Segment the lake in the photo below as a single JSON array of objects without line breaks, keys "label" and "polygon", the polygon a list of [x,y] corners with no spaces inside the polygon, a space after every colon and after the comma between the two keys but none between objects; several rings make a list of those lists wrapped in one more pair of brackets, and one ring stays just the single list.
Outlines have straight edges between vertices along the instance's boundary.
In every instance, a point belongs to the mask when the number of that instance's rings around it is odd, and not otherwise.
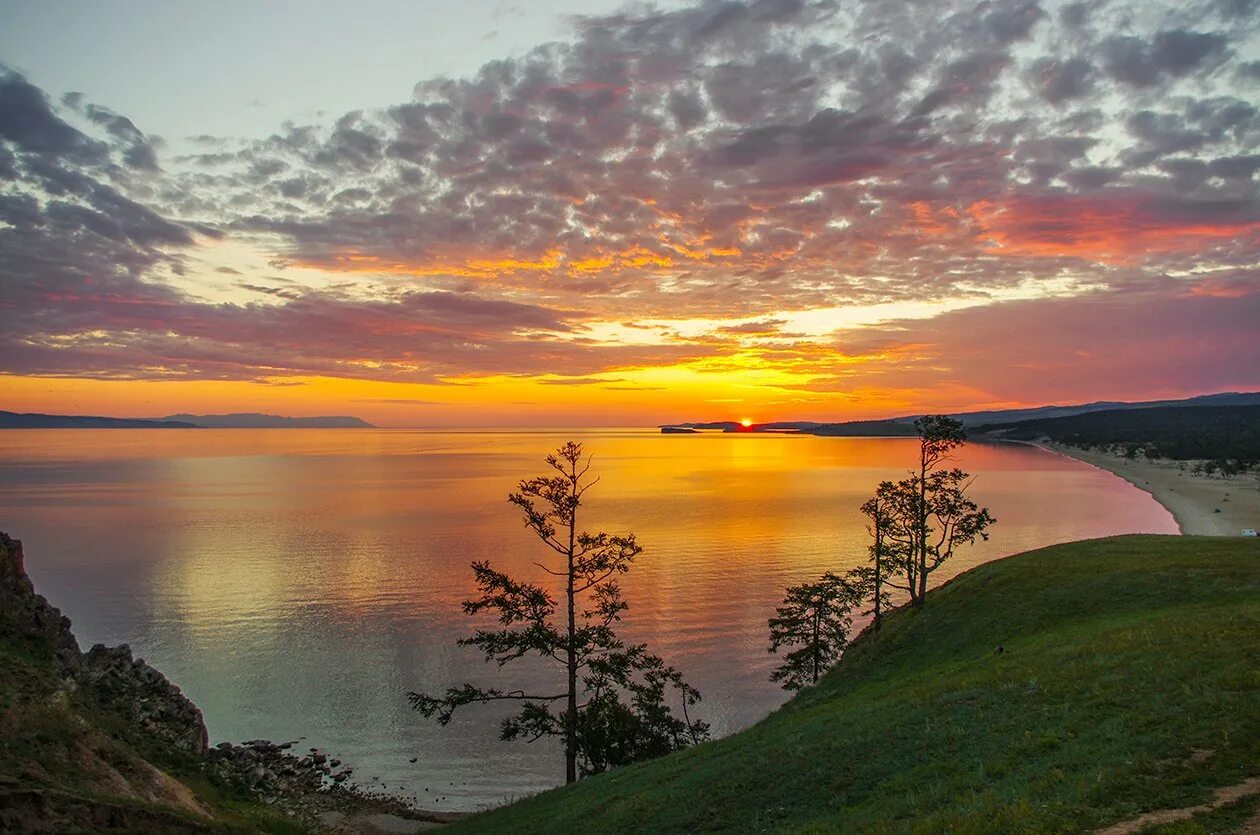
[{"label": "lake", "polygon": [[[622,585],[630,607],[622,631],[680,668],[705,699],[691,714],[709,720],[718,736],[749,726],[788,697],[771,682],[766,623],[785,586],[864,561],[868,542],[859,507],[881,479],[899,477],[915,458],[915,439],[820,438],[773,435],[661,435],[653,430],[575,431],[241,430],[53,430],[0,432],[0,529],[21,540],[36,588],[71,617],[81,645],[126,642],[180,686],[203,709],[212,740],[305,740],[356,767],[355,781],[414,797],[424,808],[470,810],[532,793],[563,781],[563,764],[558,745],[498,742],[496,709],[469,707],[444,728],[410,711],[404,693],[468,682],[517,687],[557,679],[535,664],[501,674],[453,641],[486,621],[466,617],[458,604],[474,591],[468,563],[484,559],[525,579],[544,579],[533,563],[551,554],[531,536],[506,498],[519,479],[544,473],[543,457],[566,439],[583,441],[600,478],[578,520],[584,528],[636,533],[646,550]],[[936,583],[988,559],[1058,542],[1129,532],[1177,533],[1174,521],[1148,494],[1101,470],[1027,446],[973,444],[956,454],[957,464],[978,476],[969,493],[997,517],[990,542],[971,547],[932,576]]]}]

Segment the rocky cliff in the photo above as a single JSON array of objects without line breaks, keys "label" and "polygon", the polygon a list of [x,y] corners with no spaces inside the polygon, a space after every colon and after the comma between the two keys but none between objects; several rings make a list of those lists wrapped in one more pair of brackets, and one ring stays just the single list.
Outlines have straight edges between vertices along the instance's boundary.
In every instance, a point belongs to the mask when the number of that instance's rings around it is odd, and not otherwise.
[{"label": "rocky cliff", "polygon": [[291,742],[275,744],[265,740],[207,748],[207,732],[200,710],[157,670],[134,656],[130,648],[98,645],[83,653],[71,631],[71,621],[37,592],[26,573],[21,543],[0,531],[0,832],[255,832],[259,831],[412,832],[441,817],[416,812],[397,799],[366,794],[346,783],[352,769],[316,749],[297,754]]},{"label": "rocky cliff", "polygon": [[204,754],[208,745],[208,736],[201,711],[156,669],[140,659],[134,659],[129,646],[107,647],[99,643],[86,653],[81,651],[71,629],[71,621],[35,591],[25,569],[21,543],[0,531],[0,628],[26,644],[27,649],[36,653],[51,651],[66,688],[79,688],[104,709],[118,715],[136,732],[194,754]]},{"label": "rocky cliff", "polygon": [[26,573],[21,543],[0,531],[0,631],[14,641],[37,653],[51,652],[65,673],[72,675],[80,663],[82,655],[71,630],[71,622],[34,590],[33,585]]}]

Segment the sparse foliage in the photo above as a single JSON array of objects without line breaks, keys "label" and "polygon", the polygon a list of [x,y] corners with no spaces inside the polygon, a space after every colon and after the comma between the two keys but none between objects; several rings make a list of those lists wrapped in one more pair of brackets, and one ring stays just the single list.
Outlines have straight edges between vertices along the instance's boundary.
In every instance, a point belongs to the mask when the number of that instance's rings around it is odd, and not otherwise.
[{"label": "sparse foliage", "polygon": [[[522,703],[519,712],[502,721],[502,740],[558,737],[564,742],[566,782],[574,782],[580,773],[593,773],[696,743],[708,737],[708,724],[689,718],[688,709],[700,700],[700,694],[644,645],[627,645],[613,630],[627,607],[615,578],[627,572],[642,549],[633,536],[578,531],[576,518],[584,495],[599,479],[586,479],[591,465],[580,444],[569,442],[546,459],[554,473],[522,481],[508,500],[522,511],[526,526],[559,557],[558,568],[538,561],[539,569],[564,583],[560,603],[544,587],[511,578],[482,561],[471,564],[481,597],[463,603],[466,614],[496,613],[499,629],[481,629],[458,643],[476,647],[500,667],[531,654],[555,663],[564,671],[564,681],[553,692],[529,693],[465,685],[448,688],[441,696],[410,692],[409,699],[414,709],[446,725],[457,709],[472,704],[508,700]],[[676,717],[668,703],[671,694],[682,709],[682,718]]]},{"label": "sparse foliage", "polygon": [[905,546],[897,542],[889,533],[894,521],[889,503],[885,496],[886,490],[891,489],[891,482],[884,481],[875,495],[861,506],[861,511],[868,519],[867,531],[872,536],[872,543],[869,547],[869,566],[856,570],[862,573],[862,581],[869,589],[872,602],[872,620],[874,628],[878,629],[882,621],[883,612],[888,604],[888,577],[906,562],[908,554]]},{"label": "sparse foliage", "polygon": [[953,556],[957,548],[988,537],[987,528],[996,521],[988,511],[966,496],[972,477],[959,468],[944,469],[940,466],[949,459],[949,453],[966,442],[961,423],[943,415],[930,415],[915,421],[920,437],[918,469],[902,480],[882,482],[871,499],[862,506],[863,513],[871,520],[868,526],[874,541],[871,550],[872,589],[877,591],[876,613],[881,612],[883,602],[877,596],[887,588],[898,589],[907,593],[913,605],[922,606],[926,596],[928,576]]},{"label": "sparse foliage", "polygon": [[861,575],[853,572],[843,576],[828,572],[815,581],[788,588],[782,605],[776,608],[777,616],[769,620],[771,644],[768,651],[775,653],[788,648],[782,662],[771,675],[772,681],[781,682],[784,689],[797,690],[817,682],[820,675],[833,665],[846,647],[854,609],[860,606],[867,593],[867,586]]}]

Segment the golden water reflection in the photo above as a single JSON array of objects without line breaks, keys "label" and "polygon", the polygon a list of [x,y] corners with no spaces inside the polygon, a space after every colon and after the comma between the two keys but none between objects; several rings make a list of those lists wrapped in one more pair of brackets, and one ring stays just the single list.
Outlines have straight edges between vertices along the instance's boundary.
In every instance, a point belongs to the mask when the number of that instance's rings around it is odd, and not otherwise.
[{"label": "golden water reflection", "polygon": [[[664,436],[644,430],[568,432],[434,432],[355,430],[44,431],[0,433],[0,528],[25,541],[30,569],[40,589],[74,618],[81,642],[127,641],[172,677],[203,707],[214,739],[307,738],[358,766],[358,775],[430,799],[439,788],[448,808],[469,808],[555,784],[554,750],[497,743],[492,714],[473,712],[440,729],[408,711],[402,693],[472,679],[486,683],[509,682],[452,642],[472,627],[457,604],[473,591],[468,562],[485,558],[512,572],[542,580],[532,561],[545,557],[504,499],[519,478],[542,472],[542,456],[569,437],[586,442],[602,482],[592,491],[583,522],[589,527],[637,534],[647,550],[623,585],[629,603],[626,636],[648,642],[705,694],[701,712],[721,734],[746,726],[778,705],[785,696],[768,681],[765,624],[785,585],[863,560],[867,542],[858,507],[880,479],[898,476],[914,457],[913,441],[744,435]],[[978,475],[972,493],[999,518],[992,540],[962,554],[938,579],[994,557],[1056,542],[1121,532],[1176,532],[1174,521],[1148,495],[1099,470],[1027,447],[970,445],[957,462]]]}]

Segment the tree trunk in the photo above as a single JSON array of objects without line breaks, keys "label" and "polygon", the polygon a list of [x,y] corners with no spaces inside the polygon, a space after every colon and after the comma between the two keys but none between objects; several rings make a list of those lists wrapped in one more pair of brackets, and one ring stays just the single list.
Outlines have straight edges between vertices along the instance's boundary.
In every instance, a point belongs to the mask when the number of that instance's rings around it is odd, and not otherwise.
[{"label": "tree trunk", "polygon": [[[567,578],[568,633],[567,652],[567,674],[568,678],[567,707],[565,726],[565,741],[566,783],[573,783],[577,781],[577,665],[575,635],[576,631],[574,562],[576,518],[574,509],[569,522],[569,540],[567,558],[568,565]],[[576,481],[572,489],[576,492]]]},{"label": "tree trunk", "polygon": [[881,620],[881,601],[882,567],[881,559],[882,555],[882,545],[883,531],[879,516],[880,511],[877,506],[874,528],[875,545],[874,560],[874,604],[873,623],[875,628],[879,627]]},{"label": "tree trunk", "polygon": [[819,677],[820,667],[820,608],[816,605],[814,610],[813,623],[813,683],[817,683]]},{"label": "tree trunk", "polygon": [[918,592],[917,597],[912,591],[912,598],[915,606],[921,606],[924,601],[926,592],[927,530],[926,482],[927,464],[926,453],[921,451],[921,467],[919,491],[918,544]]}]

